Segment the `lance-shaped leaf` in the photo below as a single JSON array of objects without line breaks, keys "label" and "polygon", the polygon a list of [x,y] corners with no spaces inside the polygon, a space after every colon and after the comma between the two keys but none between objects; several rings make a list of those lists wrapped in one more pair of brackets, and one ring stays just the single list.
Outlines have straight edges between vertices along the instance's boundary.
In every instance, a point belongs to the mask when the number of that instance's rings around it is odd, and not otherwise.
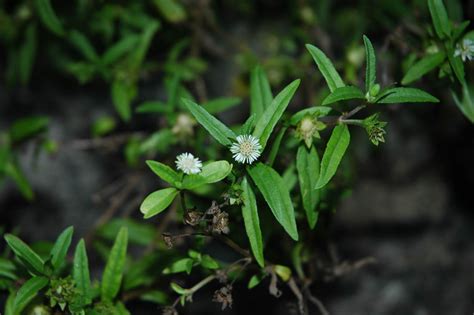
[{"label": "lance-shaped leaf", "polygon": [[376,103],[390,104],[391,103],[403,103],[426,102],[439,102],[439,100],[433,96],[428,93],[418,89],[414,88],[398,87],[390,88],[381,93],[377,98],[375,102]]},{"label": "lance-shaped leaf", "polygon": [[35,0],[35,6],[41,21],[48,29],[57,35],[61,36],[65,34],[64,29],[51,4],[50,0]]},{"label": "lance-shaped leaf", "polygon": [[441,51],[437,53],[426,56],[420,60],[412,66],[410,68],[402,79],[401,84],[405,85],[409,84],[420,78],[441,64],[442,64],[446,57],[445,53]]},{"label": "lance-shaped leaf", "polygon": [[318,215],[316,208],[319,202],[320,196],[319,190],[315,189],[316,184],[319,177],[320,167],[320,162],[318,154],[315,147],[313,145],[309,151],[305,145],[300,145],[297,154],[296,168],[297,168],[301,194],[303,205],[310,228],[313,229],[317,223]]},{"label": "lance-shaped leaf", "polygon": [[365,99],[364,93],[358,88],[353,86],[345,86],[336,89],[323,100],[322,105],[327,105],[340,101],[354,99]]},{"label": "lance-shaped leaf", "polygon": [[428,0],[428,6],[432,19],[434,28],[436,33],[441,40],[447,37],[445,36],[450,36],[451,32],[451,28],[447,12],[442,0]]},{"label": "lance-shaped leaf", "polygon": [[203,104],[203,107],[211,114],[222,112],[235,106],[241,103],[241,99],[236,97],[220,97],[222,98],[217,98],[207,102],[207,103]]},{"label": "lance-shaped leaf", "polygon": [[101,297],[102,301],[112,301],[116,296],[120,290],[125,264],[127,250],[128,240],[128,231],[126,227],[122,227],[117,236],[113,246],[110,252],[104,271],[102,278],[101,287]]},{"label": "lance-shaped leaf", "polygon": [[170,184],[174,186],[176,186],[179,181],[180,183],[180,178],[179,174],[168,166],[162,163],[155,161],[150,160],[146,161],[146,163],[153,172],[159,177],[163,180]]},{"label": "lance-shaped leaf", "polygon": [[369,92],[372,87],[375,83],[376,77],[376,59],[374,49],[372,44],[370,40],[364,34],[363,38],[365,47],[366,57],[366,73],[365,84],[366,92]]},{"label": "lance-shaped leaf", "polygon": [[250,110],[251,114],[255,114],[258,120],[261,116],[266,108],[270,105],[273,98],[269,82],[265,73],[260,66],[256,66],[251,72],[250,83]]},{"label": "lance-shaped leaf", "polygon": [[335,174],[339,165],[350,142],[350,134],[347,125],[342,124],[335,127],[327,144],[321,163],[320,171],[318,180],[314,188],[319,189],[325,186],[331,179]]},{"label": "lance-shaped leaf", "polygon": [[300,83],[300,79],[294,81],[284,88],[273,100],[256,123],[256,126],[252,135],[257,138],[262,146],[262,149],[264,149],[271,134],[274,128],[280,119],[297,89]]},{"label": "lance-shaped leaf", "polygon": [[454,91],[451,91],[452,93],[453,98],[456,104],[461,111],[465,116],[467,118],[472,122],[470,123],[474,123],[474,100],[471,96],[471,94],[467,85],[468,84],[464,84],[462,90],[462,97],[461,101],[457,95],[456,95]]},{"label": "lance-shaped leaf", "polygon": [[6,234],[5,239],[8,244],[18,258],[25,266],[28,270],[30,272],[37,275],[42,275],[44,272],[44,262],[40,256],[36,253],[25,243],[17,237],[11,234]]},{"label": "lance-shaped leaf", "polygon": [[464,64],[460,56],[455,57],[454,55],[454,51],[452,47],[446,47],[449,63],[456,77],[460,83],[461,85],[465,84],[465,75]]},{"label": "lance-shaped leaf", "polygon": [[140,206],[140,211],[144,214],[144,218],[149,218],[161,212],[167,208],[171,204],[178,193],[178,189],[171,187],[156,191],[147,196]]},{"label": "lance-shaped leaf", "polygon": [[336,89],[345,86],[345,85],[332,63],[326,55],[318,48],[310,44],[306,44],[306,47],[312,56],[318,67],[318,68],[325,79],[330,90],[332,93]]},{"label": "lance-shaped leaf", "polygon": [[258,264],[262,267],[264,267],[263,245],[259,219],[257,205],[254,193],[246,177],[244,177],[241,186],[243,191],[242,194],[243,200],[242,209],[242,213],[244,220],[245,229],[248,237],[253,254]]},{"label": "lance-shaped leaf", "polygon": [[30,279],[23,284],[18,291],[15,297],[13,305],[13,314],[21,314],[25,307],[34,299],[41,289],[47,286],[49,279],[41,276],[37,276]]},{"label": "lance-shaped leaf", "polygon": [[51,259],[51,263],[56,271],[62,266],[65,261],[66,256],[69,248],[74,230],[75,229],[71,226],[63,231],[59,236],[56,241],[50,253]]},{"label": "lance-shaped leaf", "polygon": [[228,139],[236,139],[236,134],[225,125],[216,118],[210,114],[201,106],[191,101],[186,99],[182,99],[183,103],[201,125],[220,143],[225,146],[229,146],[233,143]]},{"label": "lance-shaped leaf", "polygon": [[92,293],[91,285],[89,267],[88,259],[84,240],[82,238],[77,245],[75,251],[73,265],[73,277],[76,287],[78,291],[78,296],[77,301],[82,307],[91,303],[91,291]]},{"label": "lance-shaped leaf", "polygon": [[278,173],[272,168],[261,163],[259,163],[254,166],[247,169],[252,179],[261,193],[276,219],[283,227],[288,234],[296,241],[298,240],[298,233],[296,223],[294,210],[290,195],[285,183]]}]

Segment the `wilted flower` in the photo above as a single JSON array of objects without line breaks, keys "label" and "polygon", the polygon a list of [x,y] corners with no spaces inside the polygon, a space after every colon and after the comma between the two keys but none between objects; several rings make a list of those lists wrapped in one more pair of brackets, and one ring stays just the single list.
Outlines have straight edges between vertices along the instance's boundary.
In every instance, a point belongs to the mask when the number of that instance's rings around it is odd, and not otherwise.
[{"label": "wilted flower", "polygon": [[227,307],[232,308],[233,299],[232,298],[232,287],[231,285],[227,285],[214,292],[213,302],[221,303],[222,305],[221,309],[223,310],[227,308]]},{"label": "wilted flower", "polygon": [[178,155],[176,159],[176,163],[177,169],[182,171],[186,174],[197,174],[201,172],[202,164],[202,163],[199,159],[194,157],[192,154],[188,153],[183,153],[179,155]]},{"label": "wilted flower", "polygon": [[183,220],[185,224],[192,226],[196,226],[200,221],[203,215],[201,212],[194,210],[189,210],[191,211],[186,211],[183,217]]},{"label": "wilted flower", "polygon": [[228,213],[224,211],[219,210],[214,213],[214,214],[212,218],[212,224],[211,228],[213,233],[218,234],[228,234],[230,230],[228,225],[229,225],[229,217]]},{"label": "wilted flower", "polygon": [[185,138],[193,135],[193,128],[196,124],[196,121],[188,114],[184,113],[180,113],[177,117],[174,125],[172,129],[172,132],[176,135],[181,138]]},{"label": "wilted flower", "polygon": [[240,135],[236,138],[237,142],[232,144],[230,150],[233,154],[233,157],[237,162],[251,164],[258,159],[261,154],[262,147],[260,144],[258,139],[251,135]]},{"label": "wilted flower", "polygon": [[465,62],[467,58],[467,60],[471,61],[474,57],[474,43],[472,40],[468,39],[464,39],[460,44],[458,43],[456,47],[456,49],[454,53],[454,57],[461,56],[462,61]]}]

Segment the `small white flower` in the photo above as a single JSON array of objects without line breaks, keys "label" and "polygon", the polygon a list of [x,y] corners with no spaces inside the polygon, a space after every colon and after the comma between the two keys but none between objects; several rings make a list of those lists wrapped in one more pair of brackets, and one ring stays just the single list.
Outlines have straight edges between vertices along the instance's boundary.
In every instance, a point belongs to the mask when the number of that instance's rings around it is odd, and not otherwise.
[{"label": "small white flower", "polygon": [[258,139],[251,135],[241,135],[236,138],[237,142],[232,144],[230,150],[233,154],[233,158],[240,163],[245,163],[252,164],[261,154],[262,147],[259,142]]},{"label": "small white flower", "polygon": [[471,61],[474,57],[474,43],[472,40],[468,39],[464,39],[461,44],[457,44],[456,49],[454,53],[454,57],[461,56],[462,61],[465,62],[467,58],[467,60]]},{"label": "small white flower", "polygon": [[176,163],[177,169],[182,171],[186,174],[197,174],[201,172],[202,164],[202,163],[199,159],[194,157],[192,154],[188,153],[183,153],[179,155],[178,155],[176,159]]}]

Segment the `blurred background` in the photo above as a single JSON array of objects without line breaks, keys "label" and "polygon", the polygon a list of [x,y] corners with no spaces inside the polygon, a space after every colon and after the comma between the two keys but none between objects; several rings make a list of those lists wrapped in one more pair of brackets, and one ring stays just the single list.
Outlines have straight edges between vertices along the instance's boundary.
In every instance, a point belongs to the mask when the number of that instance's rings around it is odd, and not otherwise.
[{"label": "blurred background", "polygon": [[[430,18],[426,1],[335,1],[323,0],[273,1],[219,1],[205,0],[95,1],[91,0],[51,1],[54,13],[41,1],[19,0],[14,1],[0,0],[0,141],[9,129],[22,130],[9,145],[14,159],[10,169],[0,180],[0,229],[4,232],[16,231],[28,242],[51,241],[67,226],[74,225],[77,239],[88,235],[113,216],[123,219],[139,218],[138,205],[154,184],[152,175],[145,169],[143,160],[151,156],[157,160],[178,139],[165,115],[156,108],[174,98],[191,95],[202,104],[218,99],[220,118],[230,123],[242,121],[248,115],[249,71],[260,63],[268,75],[273,91],[279,90],[296,77],[303,81],[292,104],[291,111],[319,104],[329,91],[303,44],[310,43],[322,48],[333,61],[346,82],[362,86],[365,59],[362,34],[369,36],[376,50],[380,84],[387,86],[399,82],[409,65],[428,46]],[[332,314],[365,315],[369,314],[464,315],[474,313],[474,167],[474,126],[456,108],[446,82],[434,74],[415,84],[442,100],[439,104],[388,106],[381,116],[388,121],[386,143],[376,147],[369,143],[363,129],[354,131],[350,157],[345,159],[347,188],[342,199],[324,224],[324,238],[314,251],[323,250],[322,260],[330,259],[337,268],[323,276],[314,293]],[[281,299],[273,298],[265,285],[248,292],[244,284],[235,286],[233,308],[221,314],[248,314],[256,311],[271,314],[296,314],[296,304],[290,291],[284,290]],[[219,306],[210,302],[214,287],[199,293],[183,312],[189,314],[219,313]],[[450,16],[454,21],[473,20],[474,1],[445,1]],[[150,314],[150,309],[159,313],[159,306],[134,301],[132,314]],[[351,263],[372,257],[378,262],[361,266]],[[472,76],[472,62],[465,64],[467,74]],[[98,234],[107,239],[107,230]],[[216,155],[210,148],[207,156]]]}]

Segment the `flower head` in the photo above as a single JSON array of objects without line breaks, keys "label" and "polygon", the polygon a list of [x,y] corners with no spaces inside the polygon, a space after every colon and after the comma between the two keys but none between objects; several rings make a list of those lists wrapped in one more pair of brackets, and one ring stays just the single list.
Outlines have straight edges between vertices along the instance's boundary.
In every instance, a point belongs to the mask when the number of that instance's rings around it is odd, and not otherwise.
[{"label": "flower head", "polygon": [[178,155],[176,159],[176,163],[177,169],[182,171],[186,174],[197,174],[201,172],[202,164],[202,163],[199,159],[194,157],[192,154],[188,153],[183,153],[179,155]]},{"label": "flower head", "polygon": [[471,61],[474,57],[474,43],[472,40],[468,39],[464,39],[461,44],[457,44],[456,49],[454,53],[454,57],[461,56],[462,61],[465,62],[467,58],[467,60]]},{"label": "flower head", "polygon": [[233,143],[230,150],[233,154],[233,157],[237,162],[242,163],[252,164],[261,154],[262,147],[259,142],[258,139],[251,135],[240,135],[236,138],[237,142]]}]

